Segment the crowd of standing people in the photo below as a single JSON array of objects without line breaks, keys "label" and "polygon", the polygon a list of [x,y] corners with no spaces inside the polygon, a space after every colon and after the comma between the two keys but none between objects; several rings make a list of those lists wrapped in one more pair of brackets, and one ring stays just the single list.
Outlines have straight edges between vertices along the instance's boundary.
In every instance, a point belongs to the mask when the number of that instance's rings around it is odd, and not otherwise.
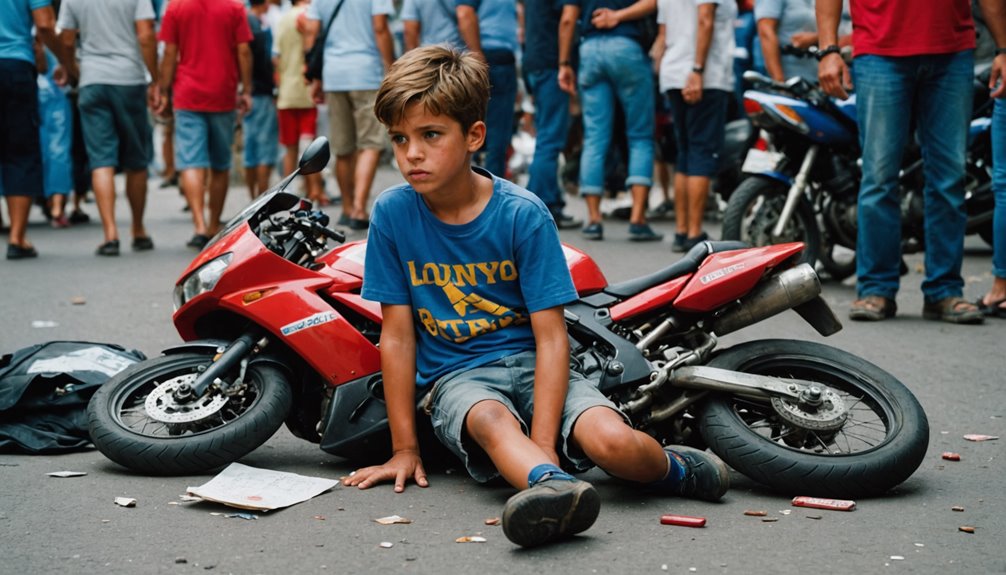
[{"label": "crowd of standing people", "polygon": [[[624,164],[624,180],[614,184],[632,198],[627,234],[631,241],[662,241],[647,221],[649,192],[664,162],[674,165],[675,232],[670,249],[682,252],[709,238],[702,226],[728,117],[738,114],[738,62],[752,63],[776,81],[799,75],[840,99],[855,85],[863,162],[857,246],[858,297],[850,310],[851,319],[875,321],[895,316],[900,264],[896,178],[907,137],[919,138],[926,172],[926,242],[925,317],[956,323],[979,323],[989,315],[1006,315],[1006,117],[1002,77],[1006,71],[1006,9],[1004,0],[958,0],[920,5],[904,0],[876,4],[855,0],[387,0],[102,0],[0,0],[0,184],[10,219],[7,260],[37,257],[25,231],[31,205],[59,180],[65,194],[71,187],[92,189],[105,236],[95,252],[103,256],[119,255],[115,177],[123,172],[131,220],[131,248],[150,251],[155,245],[144,224],[148,174],[154,155],[152,117],[171,132],[165,147],[166,182],[175,172],[194,224],[189,246],[200,250],[218,230],[229,183],[236,125],[241,127],[245,182],[253,198],[268,188],[277,162],[291,172],[301,148],[327,121],[342,212],[337,223],[355,230],[367,230],[371,187],[388,138],[374,114],[374,99],[383,77],[399,53],[424,45],[445,44],[475,52],[489,65],[491,91],[481,166],[504,177],[519,100],[533,101],[536,144],[527,187],[542,198],[560,229],[579,228],[585,239],[604,239],[601,199],[609,189],[614,157]],[[962,294],[964,150],[976,44],[974,6],[980,6],[992,53],[994,188],[997,196],[992,289],[976,302]],[[49,145],[40,103],[63,85],[75,86],[70,107],[79,133],[75,160],[53,159],[72,148]],[[586,205],[585,222],[567,214],[559,161],[570,149],[572,126],[582,124],[582,145],[573,179]],[[655,149],[654,118],[665,105],[674,130],[673,145]],[[48,208],[55,227],[87,218],[56,195]],[[305,53],[318,42],[325,62],[319,78],[304,79]],[[321,206],[332,201],[319,174],[306,178],[305,195]],[[48,84],[36,81],[36,74],[48,70]],[[798,52],[816,49],[818,62]],[[75,177],[69,167],[86,162]]]}]

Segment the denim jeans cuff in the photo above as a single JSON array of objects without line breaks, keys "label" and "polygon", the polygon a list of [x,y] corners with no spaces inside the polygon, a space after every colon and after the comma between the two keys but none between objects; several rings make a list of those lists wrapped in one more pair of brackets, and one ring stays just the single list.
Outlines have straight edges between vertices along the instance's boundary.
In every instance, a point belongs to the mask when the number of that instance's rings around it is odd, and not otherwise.
[{"label": "denim jeans cuff", "polygon": [[992,274],[995,278],[1000,279],[1006,279],[1006,268],[993,267]]},{"label": "denim jeans cuff", "polygon": [[652,178],[648,177],[640,176],[631,176],[626,179],[626,186],[643,185],[648,187],[652,187]]},{"label": "denim jeans cuff", "polygon": [[596,187],[580,185],[579,191],[582,196],[598,196],[602,195],[604,191],[602,187]]}]

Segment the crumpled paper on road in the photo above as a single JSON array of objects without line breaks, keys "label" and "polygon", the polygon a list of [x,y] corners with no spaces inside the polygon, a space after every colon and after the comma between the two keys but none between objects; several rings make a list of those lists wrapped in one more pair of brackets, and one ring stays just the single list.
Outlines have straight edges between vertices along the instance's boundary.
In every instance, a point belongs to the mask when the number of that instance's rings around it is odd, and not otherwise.
[{"label": "crumpled paper on road", "polygon": [[296,474],[256,468],[236,463],[232,463],[210,481],[199,487],[188,487],[187,493],[207,500],[242,509],[265,511],[286,507],[308,500],[338,485],[338,480],[304,476]]}]

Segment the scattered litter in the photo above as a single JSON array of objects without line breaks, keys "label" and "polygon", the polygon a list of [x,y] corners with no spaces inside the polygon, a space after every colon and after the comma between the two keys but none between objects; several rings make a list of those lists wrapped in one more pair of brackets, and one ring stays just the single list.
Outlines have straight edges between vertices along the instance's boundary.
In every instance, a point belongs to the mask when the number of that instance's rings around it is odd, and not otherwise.
[{"label": "scattered litter", "polygon": [[966,440],[975,442],[979,442],[999,439],[999,437],[995,436],[980,434],[967,434],[962,437]]},{"label": "scattered litter", "polygon": [[483,543],[487,541],[487,539],[483,537],[479,536],[464,536],[456,539],[455,542],[458,543]]},{"label": "scattered litter", "polygon": [[180,503],[176,501],[175,501],[168,502],[168,505],[171,506],[176,506],[180,505]]},{"label": "scattered litter", "polygon": [[375,519],[374,521],[382,525],[403,524],[411,524],[413,520],[396,515]]},{"label": "scattered litter", "polygon": [[844,511],[851,511],[855,509],[856,505],[855,501],[847,500],[833,499],[809,497],[805,496],[797,496],[792,501],[792,506]]},{"label": "scattered litter", "polygon": [[962,506],[953,506],[951,509],[952,511],[957,512],[964,512],[965,510],[966,509]]},{"label": "scattered litter", "polygon": [[763,517],[767,515],[767,511],[761,510],[745,510],[744,513],[745,516]]},{"label": "scattered litter", "polygon": [[501,523],[501,519],[497,517],[493,517],[495,518],[489,518],[484,521],[485,525],[488,525],[493,526],[498,525]]},{"label": "scattered litter", "polygon": [[947,431],[940,431],[940,434],[943,435],[947,435],[951,432]]},{"label": "scattered litter", "polygon": [[110,523],[110,520],[108,519],[103,519],[102,518],[101,523]]},{"label": "scattered litter", "polygon": [[187,559],[183,557],[179,557],[175,559],[175,564],[185,564],[187,563]]},{"label": "scattered litter", "polygon": [[689,570],[689,572],[697,572],[697,568],[695,567],[690,567]]},{"label": "scattered litter", "polygon": [[88,474],[86,472],[72,471],[60,471],[56,472],[52,472],[46,474],[48,476],[52,477],[65,478],[85,476]]},{"label": "scattered litter", "polygon": [[816,520],[820,520],[824,517],[823,516],[817,515],[807,515],[806,518],[809,519]]},{"label": "scattered litter", "polygon": [[892,555],[891,557],[890,555],[890,559],[896,561],[902,561],[906,558],[904,556],[896,555]]},{"label": "scattered litter", "polygon": [[77,306],[86,304],[86,299],[82,296],[74,296],[70,298],[70,303],[73,305],[77,305]]},{"label": "scattered litter", "polygon": [[673,525],[700,528],[706,525],[706,518],[700,517],[681,515],[666,514],[661,516],[660,523],[664,525]]},{"label": "scattered litter", "polygon": [[959,531],[972,534],[975,533],[975,527],[971,526],[959,526]]},{"label": "scattered litter", "polygon": [[780,514],[785,516],[790,515],[792,511],[790,510],[780,510],[779,512]]},{"label": "scattered litter", "polygon": [[336,486],[338,481],[283,472],[254,468],[237,463],[232,463],[215,477],[202,486],[188,488],[188,493],[215,502],[242,509],[265,511],[286,507],[308,500]]},{"label": "scattered litter", "polygon": [[184,494],[186,495],[179,495],[179,499],[185,502],[198,502],[205,500],[201,497],[190,495]]},{"label": "scattered litter", "polygon": [[778,522],[778,518],[772,518],[766,517],[761,519],[761,521],[767,523]]},{"label": "scattered litter", "polygon": [[133,498],[121,497],[117,497],[113,500],[115,504],[123,507],[135,507],[137,503],[137,500]]},{"label": "scattered litter", "polygon": [[914,543],[914,546],[917,547],[921,548],[925,546],[923,543]]},{"label": "scattered litter", "polygon": [[312,517],[316,520],[324,521],[325,519],[326,521],[326,517],[321,515],[316,515]]},{"label": "scattered litter", "polygon": [[960,454],[952,452],[942,452],[942,459],[950,461],[960,461],[961,459]]},{"label": "scattered litter", "polygon": [[210,512],[210,515],[213,516],[222,516],[223,514],[224,513],[216,512]]},{"label": "scattered litter", "polygon": [[667,564],[662,564],[661,566],[661,570],[666,571],[670,570]]},{"label": "scattered litter", "polygon": [[229,518],[238,518],[246,520],[257,520],[260,516],[250,513],[231,513],[229,514],[225,514],[224,517]]},{"label": "scattered litter", "polygon": [[57,322],[49,320],[34,320],[30,323],[32,328],[53,328],[59,325]]},{"label": "scattered litter", "polygon": [[379,547],[387,549],[392,548],[394,544],[391,542],[380,542]]}]

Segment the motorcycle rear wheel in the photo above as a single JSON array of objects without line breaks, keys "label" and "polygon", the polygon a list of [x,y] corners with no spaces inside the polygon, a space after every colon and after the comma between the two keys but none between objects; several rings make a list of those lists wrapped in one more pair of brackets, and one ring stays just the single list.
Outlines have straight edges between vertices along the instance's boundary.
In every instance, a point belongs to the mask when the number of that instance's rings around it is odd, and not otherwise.
[{"label": "motorcycle rear wheel", "polygon": [[805,197],[800,198],[792,215],[784,230],[782,237],[773,238],[771,233],[782,212],[789,186],[782,182],[765,177],[754,176],[744,180],[730,196],[723,218],[722,239],[743,241],[753,246],[763,246],[791,242],[804,242],[805,248],[800,261],[814,265],[820,251],[820,232],[813,208]]},{"label": "motorcycle rear wheel", "polygon": [[248,366],[243,386],[230,395],[210,394],[191,404],[176,404],[170,394],[178,384],[194,382],[201,366],[210,364],[211,356],[195,352],[163,356],[135,364],[109,380],[93,396],[88,407],[89,428],[92,441],[99,450],[111,460],[132,470],[151,475],[184,475],[208,471],[238,460],[268,440],[283,423],[292,405],[292,391],[284,373],[274,366],[254,363]]},{"label": "motorcycle rear wheel", "polygon": [[849,498],[879,495],[906,480],[921,464],[928,446],[929,426],[924,410],[909,390],[894,377],[878,367],[849,353],[822,344],[788,340],[762,340],[737,345],[716,356],[708,365],[746,373],[796,378],[820,382],[836,392],[848,409],[849,415],[840,429],[824,432],[802,427],[783,417],[769,401],[758,401],[724,393],[711,395],[700,417],[700,432],[712,450],[734,469],[755,480],[789,495]]}]

